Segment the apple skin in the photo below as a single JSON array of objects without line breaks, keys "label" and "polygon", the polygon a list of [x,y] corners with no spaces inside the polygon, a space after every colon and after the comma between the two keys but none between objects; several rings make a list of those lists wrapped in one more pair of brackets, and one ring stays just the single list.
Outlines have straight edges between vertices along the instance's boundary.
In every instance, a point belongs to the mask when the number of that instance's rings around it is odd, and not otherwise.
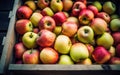
[{"label": "apple skin", "polygon": [[79,21],[77,17],[71,16],[69,17],[68,17],[66,21],[71,22],[75,22],[79,28]]},{"label": "apple skin", "polygon": [[77,64],[89,65],[92,65],[92,62],[90,58],[85,58],[87,59],[82,60],[78,63]]},{"label": "apple skin", "polygon": [[37,5],[40,9],[44,9],[44,8],[49,6],[50,2],[49,0],[38,0]]},{"label": "apple skin", "polygon": [[69,37],[70,37],[74,36],[78,29],[78,27],[76,23],[74,22],[69,22],[67,21],[63,23],[62,26],[62,34],[67,35]]},{"label": "apple skin", "polygon": [[94,33],[91,27],[89,26],[83,26],[79,28],[77,32],[77,34],[78,40],[84,43],[92,43],[94,39]]},{"label": "apple skin", "polygon": [[55,50],[49,47],[45,47],[47,48],[43,48],[40,53],[40,60],[41,60],[43,64],[54,64],[58,61],[59,55]]},{"label": "apple skin", "polygon": [[71,0],[64,0],[62,1],[63,3],[63,9],[64,11],[68,11],[72,8],[73,4],[73,1]]},{"label": "apple skin", "polygon": [[64,12],[58,12],[54,14],[53,17],[56,23],[56,25],[63,25],[61,24],[67,20],[66,14],[65,16]]},{"label": "apple skin", "polygon": [[92,53],[94,50],[94,49],[93,45],[89,44],[85,44],[89,52],[89,58],[92,58]]},{"label": "apple skin", "polygon": [[116,45],[120,43],[120,38],[119,40],[120,36],[120,32],[115,32],[111,34],[114,40],[114,45]]},{"label": "apple skin", "polygon": [[54,14],[54,13],[50,7],[48,7],[44,8],[41,12],[41,14],[44,16],[51,16],[51,18]]},{"label": "apple skin", "polygon": [[25,4],[26,5],[34,11],[35,11],[37,7],[36,6],[35,2],[33,1],[26,1]]},{"label": "apple skin", "polygon": [[45,29],[41,30],[38,34],[39,36],[36,40],[38,45],[42,47],[47,47],[52,46],[55,40],[56,36],[53,32],[52,32],[48,30]]},{"label": "apple skin", "polygon": [[73,5],[72,10],[72,15],[74,16],[78,16],[81,10],[86,9],[86,5],[83,3],[79,1],[77,3],[76,1]]},{"label": "apple skin", "polygon": [[118,57],[112,57],[109,62],[111,64],[120,64],[120,58]]},{"label": "apple skin", "polygon": [[32,23],[34,27],[38,27],[39,21],[42,19],[43,15],[37,12],[34,12],[30,18],[30,20]]},{"label": "apple skin", "polygon": [[94,31],[96,35],[103,34],[107,29],[107,22],[100,18],[94,18],[94,19],[91,23],[91,25],[90,25],[93,30]]},{"label": "apple skin", "polygon": [[93,4],[98,10],[99,11],[103,10],[102,9],[102,5],[101,2],[97,1],[94,1]]},{"label": "apple skin", "polygon": [[54,49],[60,53],[61,54],[68,54],[72,45],[71,41],[69,37],[65,35],[58,35],[55,41],[54,48]]},{"label": "apple skin", "polygon": [[86,5],[87,4],[87,0],[75,0],[78,1],[82,2]]},{"label": "apple skin", "polygon": [[84,9],[80,11],[78,19],[79,19],[80,24],[85,25],[89,25],[94,18],[94,14],[91,10],[87,9]]},{"label": "apple skin", "polygon": [[38,34],[40,30],[38,29],[40,28],[33,28],[33,32],[37,34]]},{"label": "apple skin", "polygon": [[56,26],[56,24],[53,18],[49,16],[43,16],[41,20],[40,20],[38,25],[40,30],[42,29],[46,29],[52,31],[53,31]]},{"label": "apple skin", "polygon": [[97,7],[96,7],[93,5],[89,5],[88,4],[87,9],[91,10],[94,14],[96,16],[98,14],[98,10]]},{"label": "apple skin", "polygon": [[116,5],[112,2],[110,1],[106,1],[103,5],[103,11],[104,11],[109,14],[111,14],[115,13],[116,9]]},{"label": "apple skin", "polygon": [[58,64],[63,65],[73,65],[74,63],[70,56],[68,55],[61,55],[59,59]]},{"label": "apple skin", "polygon": [[55,12],[59,12],[63,10],[63,4],[61,0],[51,0],[50,4],[50,8]]},{"label": "apple skin", "polygon": [[120,18],[119,17],[119,15],[117,14],[113,14],[109,17],[111,17],[111,20],[116,19]]},{"label": "apple skin", "polygon": [[32,50],[28,50],[24,52],[23,57],[23,63],[26,64],[39,64],[40,60],[39,59],[39,54],[40,54],[38,50],[34,49]]},{"label": "apple skin", "polygon": [[23,64],[23,61],[22,60],[18,60],[14,63],[17,64]]},{"label": "apple skin", "polygon": [[53,31],[53,33],[57,34],[55,35],[60,35],[62,31],[62,27],[60,26],[56,26]]},{"label": "apple skin", "polygon": [[113,19],[112,21],[111,19],[110,26],[111,30],[114,31],[119,31],[120,27],[120,19]]},{"label": "apple skin", "polygon": [[18,18],[21,19],[29,19],[33,12],[32,9],[31,9],[28,7],[24,5],[25,6],[21,6],[18,8],[16,13]]},{"label": "apple skin", "polygon": [[15,58],[20,59],[21,59],[23,54],[26,50],[26,49],[23,44],[22,42],[18,42],[20,43],[16,43],[14,49],[15,47]]},{"label": "apple skin", "polygon": [[70,55],[73,61],[76,62],[80,62],[80,61],[89,57],[89,53],[87,47],[82,43],[76,43],[72,45],[70,51]]},{"label": "apple skin", "polygon": [[93,52],[92,51],[92,56],[95,61],[99,64],[103,64],[110,60],[111,56],[109,52],[102,46],[97,46]]},{"label": "apple skin", "polygon": [[22,40],[22,41],[25,47],[30,48],[36,48],[37,45],[36,40],[38,37],[38,35],[36,33],[32,32],[27,32],[23,35]]},{"label": "apple skin", "polygon": [[29,32],[33,30],[33,26],[30,20],[24,19],[19,19],[21,20],[17,20],[16,23],[15,28],[17,32],[18,33],[22,35],[26,33],[27,32]]},{"label": "apple skin", "polygon": [[[100,36],[98,37],[96,41],[97,45],[105,47],[107,49],[108,49],[113,45],[114,41],[114,40],[111,34],[110,34],[106,32],[105,32]],[[107,44],[106,45],[106,43],[107,43]]]},{"label": "apple skin", "polygon": [[120,57],[120,45],[119,43],[116,47],[116,56]]},{"label": "apple skin", "polygon": [[110,14],[108,14],[105,12],[99,12],[97,15],[98,18],[102,18],[103,19],[108,23],[109,23],[111,19],[109,15]]},{"label": "apple skin", "polygon": [[112,58],[113,57],[116,55],[116,50],[114,46],[111,46],[109,50],[108,50],[110,53]]}]

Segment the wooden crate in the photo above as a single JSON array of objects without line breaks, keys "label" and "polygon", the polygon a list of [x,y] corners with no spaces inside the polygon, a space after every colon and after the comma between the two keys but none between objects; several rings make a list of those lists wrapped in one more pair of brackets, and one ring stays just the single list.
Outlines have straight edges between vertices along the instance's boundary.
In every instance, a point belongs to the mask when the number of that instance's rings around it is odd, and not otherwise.
[{"label": "wooden crate", "polygon": [[[14,14],[12,15],[9,28],[6,39],[7,39],[5,44],[6,44],[4,48],[6,51],[7,49],[7,54],[6,52],[7,57],[6,60],[9,60],[8,73],[14,74],[16,75],[25,74],[34,75],[32,74],[39,75],[62,75],[60,74],[66,75],[81,74],[88,74],[90,75],[97,74],[99,75],[103,73],[113,75],[114,72],[115,74],[115,75],[119,73],[120,75],[120,65],[107,65],[109,64],[105,65],[106,64],[100,65],[59,65],[55,64],[51,65],[39,64],[35,65],[29,64],[14,64],[13,61],[14,60],[13,55],[13,48],[16,41],[16,37],[14,27],[16,19],[16,12],[17,8],[21,5],[21,0],[15,0],[15,2],[13,12]],[[118,0],[112,0],[115,1],[117,4],[117,2],[120,3],[120,1]],[[116,7],[119,8],[119,6]],[[104,0],[100,0],[102,1]],[[120,11],[119,9],[118,11]],[[119,15],[119,12],[118,13]]]}]

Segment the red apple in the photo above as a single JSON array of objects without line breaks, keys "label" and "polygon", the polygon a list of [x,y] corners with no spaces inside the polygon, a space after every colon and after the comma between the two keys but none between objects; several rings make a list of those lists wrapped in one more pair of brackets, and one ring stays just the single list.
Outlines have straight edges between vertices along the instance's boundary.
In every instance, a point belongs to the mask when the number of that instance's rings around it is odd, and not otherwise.
[{"label": "red apple", "polygon": [[91,59],[92,55],[93,50],[94,52],[94,47],[90,44],[86,44],[86,46],[89,52],[89,56]]},{"label": "red apple", "polygon": [[39,51],[35,49],[31,50],[28,50],[24,52],[23,57],[23,63],[26,64],[38,64],[40,62],[39,57]]},{"label": "red apple", "polygon": [[74,16],[78,16],[81,10],[86,9],[86,5],[84,3],[77,1],[79,2],[75,2],[72,8],[72,15]]},{"label": "red apple", "polygon": [[16,43],[15,46],[15,58],[20,59],[21,59],[23,54],[26,50],[26,49],[23,44],[22,42],[18,42],[20,43]]},{"label": "red apple", "polygon": [[78,27],[76,23],[75,22],[71,22],[67,21],[63,23],[62,26],[62,34],[67,35],[69,37],[70,37],[74,36],[78,29]]},{"label": "red apple", "polygon": [[19,19],[21,20],[17,20],[16,23],[15,28],[18,33],[22,35],[23,34],[25,33],[33,30],[33,26],[31,22],[32,21],[30,21],[26,19]]},{"label": "red apple", "polygon": [[99,12],[97,15],[97,17],[104,19],[108,24],[110,22],[110,18],[109,14],[108,14],[105,12]]},{"label": "red apple", "polygon": [[112,36],[114,40],[114,44],[116,45],[120,43],[120,32],[116,32],[112,33]]},{"label": "red apple", "polygon": [[68,11],[72,8],[73,2],[72,0],[63,0],[63,9],[64,11]]},{"label": "red apple", "polygon": [[97,46],[93,52],[92,51],[92,56],[95,61],[100,64],[106,63],[106,62],[110,60],[111,56],[111,54],[102,46]]},{"label": "red apple", "polygon": [[69,17],[68,17],[66,21],[73,22],[75,22],[79,28],[79,22],[77,17],[71,16]]},{"label": "red apple", "polygon": [[55,40],[56,36],[53,32],[52,32],[48,30],[45,29],[41,30],[38,34],[39,36],[36,41],[37,41],[37,44],[42,47],[45,47],[52,46]]},{"label": "red apple", "polygon": [[111,58],[109,63],[112,64],[120,64],[120,58],[118,57],[113,57]]},{"label": "red apple", "polygon": [[89,25],[94,18],[94,14],[91,10],[87,9],[84,9],[80,11],[78,19],[79,19],[80,24],[87,25]]},{"label": "red apple", "polygon": [[63,13],[65,12],[58,12],[54,14],[53,17],[56,23],[56,25],[62,25],[62,23],[66,21],[67,18],[65,14]]},{"label": "red apple", "polygon": [[35,33],[39,33],[40,29],[39,31],[39,28],[33,28],[33,32]]},{"label": "red apple", "polygon": [[49,6],[50,2],[49,0],[38,0],[37,5],[39,8],[44,9],[44,8]]},{"label": "red apple", "polygon": [[49,16],[45,16],[40,20],[38,25],[40,30],[42,29],[46,29],[52,31],[53,31],[56,26],[56,24],[53,18]]},{"label": "red apple", "polygon": [[40,60],[41,60],[43,64],[54,64],[58,61],[59,55],[53,48],[47,47],[45,48],[43,48],[40,53]]},{"label": "red apple", "polygon": [[120,56],[120,45],[119,43],[116,47],[116,54],[119,58]]},{"label": "red apple", "polygon": [[93,5],[88,5],[88,7],[87,8],[93,12],[95,16],[97,15],[98,11],[97,7],[96,7]]},{"label": "red apple", "polygon": [[18,18],[21,19],[29,19],[33,12],[32,9],[28,8],[30,7],[24,6],[20,6],[17,10],[17,12],[16,13]]},{"label": "red apple", "polygon": [[87,4],[87,0],[75,0],[77,1],[84,2],[82,3]]},{"label": "red apple", "polygon": [[22,60],[18,60],[14,63],[19,64],[23,64],[23,61]]}]

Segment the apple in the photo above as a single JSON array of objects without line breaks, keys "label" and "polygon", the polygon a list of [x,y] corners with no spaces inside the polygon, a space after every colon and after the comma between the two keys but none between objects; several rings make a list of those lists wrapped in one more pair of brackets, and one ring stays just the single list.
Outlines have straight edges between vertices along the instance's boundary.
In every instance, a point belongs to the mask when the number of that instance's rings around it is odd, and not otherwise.
[{"label": "apple", "polygon": [[36,40],[38,45],[42,47],[45,47],[52,46],[55,40],[56,36],[54,33],[48,30],[44,29],[42,29],[38,34],[39,36]]},{"label": "apple", "polygon": [[38,27],[38,24],[41,19],[42,19],[43,15],[37,12],[34,12],[30,18],[30,20],[32,23],[34,27]]},{"label": "apple", "polygon": [[116,47],[116,54],[119,58],[120,56],[120,45],[119,43]]},{"label": "apple", "polygon": [[111,34],[114,40],[114,45],[116,45],[120,43],[120,32],[114,32]]},{"label": "apple", "polygon": [[64,12],[58,12],[54,14],[53,17],[56,23],[56,25],[63,25],[61,24],[67,20],[66,14],[65,16]]},{"label": "apple", "polygon": [[113,58],[116,54],[116,50],[114,46],[111,46],[109,50],[108,50],[110,53]]},{"label": "apple", "polygon": [[33,32],[37,34],[38,34],[40,30],[38,29],[40,28],[33,28]]},{"label": "apple", "polygon": [[61,0],[51,0],[50,4],[50,8],[55,12],[59,12],[63,10],[63,4]]},{"label": "apple", "polygon": [[110,14],[108,14],[105,12],[99,12],[97,15],[98,18],[102,18],[103,19],[108,23],[109,23],[111,19],[109,15]]},{"label": "apple", "polygon": [[26,5],[34,11],[37,9],[35,2],[31,0],[32,1],[26,1],[25,4]]},{"label": "apple", "polygon": [[87,59],[81,60],[79,64],[88,65],[92,65],[92,62],[90,58],[85,58]]},{"label": "apple", "polygon": [[29,32],[33,30],[33,26],[30,20],[26,19],[19,19],[21,20],[17,20],[15,26],[15,28],[17,32],[18,33],[22,35],[26,33],[27,32]]},{"label": "apple", "polygon": [[[107,49],[108,49],[113,45],[114,41],[113,37],[111,36],[112,35],[106,32],[105,32],[100,36],[98,37],[96,41],[97,45],[105,47]],[[107,44],[106,45],[106,43],[107,43]]]},{"label": "apple", "polygon": [[78,16],[81,10],[86,9],[86,5],[82,2],[78,1],[79,2],[75,2],[73,5],[72,10],[72,15],[74,16]]},{"label": "apple", "polygon": [[27,32],[23,35],[22,40],[22,41],[25,46],[25,47],[30,48],[36,48],[37,45],[36,40],[38,37],[38,35],[36,33],[32,32]]},{"label": "apple", "polygon": [[88,4],[87,9],[91,10],[94,14],[96,16],[98,14],[98,10],[97,7],[96,7],[93,5],[89,5]]},{"label": "apple", "polygon": [[111,58],[109,63],[112,64],[120,64],[120,58],[118,57],[113,57]]},{"label": "apple", "polygon": [[72,8],[73,4],[73,1],[71,0],[64,0],[62,1],[63,3],[63,9],[64,11],[68,11]]},{"label": "apple", "polygon": [[21,6],[18,8],[16,13],[18,18],[21,19],[29,19],[33,12],[32,9],[31,9],[27,6],[23,5],[25,6]]},{"label": "apple", "polygon": [[15,47],[15,58],[20,59],[21,59],[23,54],[26,50],[26,49],[23,44],[22,42],[18,42],[20,43],[16,43],[14,49]]},{"label": "apple", "polygon": [[120,18],[119,17],[119,15],[117,14],[113,14],[109,17],[111,17],[111,20],[116,19]]},{"label": "apple", "polygon": [[77,1],[84,2],[82,3],[87,4],[87,0],[75,0]]},{"label": "apple", "polygon": [[90,27],[91,25],[91,27],[95,33],[95,34],[100,35],[98,34],[103,34],[107,29],[107,22],[100,18],[94,18],[93,22],[92,20]]},{"label": "apple", "polygon": [[110,26],[111,30],[114,31],[119,31],[120,27],[120,19],[113,19],[112,21],[111,19]]},{"label": "apple", "polygon": [[94,50],[94,46],[90,44],[85,44],[89,52],[89,58],[92,58],[92,53]]},{"label": "apple", "polygon": [[103,11],[104,11],[109,14],[111,14],[115,13],[116,9],[116,5],[112,2],[110,1],[106,1],[103,5]]},{"label": "apple", "polygon": [[14,63],[17,64],[23,64],[23,61],[22,60],[18,60]]},{"label": "apple", "polygon": [[82,9],[84,10],[81,10],[78,17],[80,24],[85,25],[89,25],[94,18],[94,14],[91,10],[87,9]]},{"label": "apple", "polygon": [[81,62],[80,61],[85,59],[89,57],[89,53],[87,47],[86,48],[85,44],[81,43],[76,43],[72,45],[70,51],[70,55],[73,61],[77,62]]},{"label": "apple", "polygon": [[38,25],[40,30],[42,29],[46,29],[52,31],[53,31],[56,26],[56,24],[53,18],[49,16],[42,16],[44,17],[40,20]]},{"label": "apple", "polygon": [[54,48],[54,49],[60,53],[61,54],[68,54],[72,45],[72,43],[69,37],[65,35],[58,35],[55,41]]},{"label": "apple", "polygon": [[43,48],[40,53],[40,60],[41,60],[43,64],[54,64],[58,61],[59,55],[55,50],[49,47],[45,47],[47,48]]},{"label": "apple", "polygon": [[100,1],[93,1],[93,5],[99,10],[97,11],[101,11],[102,9],[102,5]]},{"label": "apple", "polygon": [[63,12],[67,18],[70,17],[69,13],[65,11],[63,11]]},{"label": "apple", "polygon": [[50,7],[48,7],[44,8],[41,12],[41,14],[44,16],[51,16],[51,18],[54,14],[54,13]]},{"label": "apple", "polygon": [[97,62],[95,63],[102,64],[103,64],[110,60],[111,56],[109,52],[102,46],[98,46],[94,48],[96,49],[92,52],[92,55],[93,59]]},{"label": "apple", "polygon": [[22,58],[23,58],[23,63],[26,64],[38,64],[40,62],[39,57],[39,51],[35,49],[31,49],[26,51],[25,51]]},{"label": "apple", "polygon": [[71,22],[67,21],[63,23],[62,26],[62,34],[67,35],[69,37],[71,37],[75,35],[78,29],[78,27],[76,23],[75,22]]},{"label": "apple", "polygon": [[60,26],[56,26],[53,31],[56,35],[60,35],[62,31],[62,27]]},{"label": "apple", "polygon": [[92,44],[94,39],[94,33],[91,27],[89,26],[83,26],[79,28],[77,32],[77,36],[79,41],[84,43],[88,43]]},{"label": "apple", "polygon": [[37,5],[40,9],[44,9],[44,8],[49,6],[50,2],[50,0],[38,0]]},{"label": "apple", "polygon": [[58,64],[63,65],[70,65],[74,64],[74,63],[69,55],[61,55],[59,59]]}]

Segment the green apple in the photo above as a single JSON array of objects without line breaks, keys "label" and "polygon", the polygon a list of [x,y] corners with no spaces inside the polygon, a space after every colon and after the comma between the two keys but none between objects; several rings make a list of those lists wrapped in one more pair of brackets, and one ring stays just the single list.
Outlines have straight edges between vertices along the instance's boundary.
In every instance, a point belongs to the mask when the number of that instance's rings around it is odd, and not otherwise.
[{"label": "green apple", "polygon": [[120,27],[120,19],[113,19],[112,21],[111,19],[110,26],[111,30],[114,31],[119,31]]},{"label": "green apple", "polygon": [[60,26],[56,26],[53,31],[56,35],[59,35],[61,33],[62,29],[62,27]]},{"label": "green apple", "polygon": [[56,38],[54,46],[55,50],[56,50],[61,54],[68,54],[72,45],[72,43],[69,37],[65,35],[60,35]]},{"label": "green apple", "polygon": [[59,60],[58,63],[59,64],[66,65],[70,65],[74,64],[74,63],[69,55],[61,55]]},{"label": "green apple", "polygon": [[112,46],[114,42],[113,38],[110,33],[104,32],[106,33],[104,33],[100,36],[98,37],[96,41],[97,43],[97,45],[105,47],[107,49],[108,49]]},{"label": "green apple", "polygon": [[61,0],[51,0],[50,5],[51,9],[55,12],[58,12],[63,10],[63,4]]},{"label": "green apple", "polygon": [[97,6],[98,11],[101,11],[102,9],[102,4],[98,1],[94,1],[93,4],[96,8]]},{"label": "green apple", "polygon": [[83,26],[79,28],[77,32],[77,34],[78,40],[84,43],[92,43],[94,39],[94,33],[91,27],[89,26]]},{"label": "green apple", "polygon": [[89,57],[89,53],[87,47],[82,43],[76,43],[72,45],[70,51],[70,55],[73,61],[77,62],[81,62],[80,61],[85,59]]},{"label": "green apple", "polygon": [[113,14],[109,17],[111,17],[111,20],[116,19],[120,18],[119,17],[119,15],[117,14]]},{"label": "green apple", "polygon": [[111,14],[115,13],[116,9],[116,5],[112,2],[110,1],[106,1],[103,5],[103,11],[104,11],[109,14]]},{"label": "green apple", "polygon": [[37,7],[36,6],[35,2],[33,1],[26,1],[25,4],[26,5],[32,9],[34,11],[35,11]]},{"label": "green apple", "polygon": [[92,65],[92,62],[90,58],[87,58],[85,59],[80,62],[80,64],[87,65]]},{"label": "green apple", "polygon": [[116,53],[116,50],[114,46],[111,46],[109,50],[108,50],[110,53],[112,57],[114,57]]},{"label": "green apple", "polygon": [[47,7],[45,8],[41,11],[42,15],[47,16],[51,16],[51,18],[54,14],[54,13],[50,7]]},{"label": "green apple", "polygon": [[22,41],[25,46],[25,47],[30,48],[35,48],[37,45],[36,40],[38,36],[36,33],[32,32],[27,32],[23,35],[22,40]]},{"label": "green apple", "polygon": [[39,22],[42,18],[43,17],[42,14],[35,12],[34,12],[30,18],[30,20],[32,23],[34,27],[38,27],[38,24]]}]

